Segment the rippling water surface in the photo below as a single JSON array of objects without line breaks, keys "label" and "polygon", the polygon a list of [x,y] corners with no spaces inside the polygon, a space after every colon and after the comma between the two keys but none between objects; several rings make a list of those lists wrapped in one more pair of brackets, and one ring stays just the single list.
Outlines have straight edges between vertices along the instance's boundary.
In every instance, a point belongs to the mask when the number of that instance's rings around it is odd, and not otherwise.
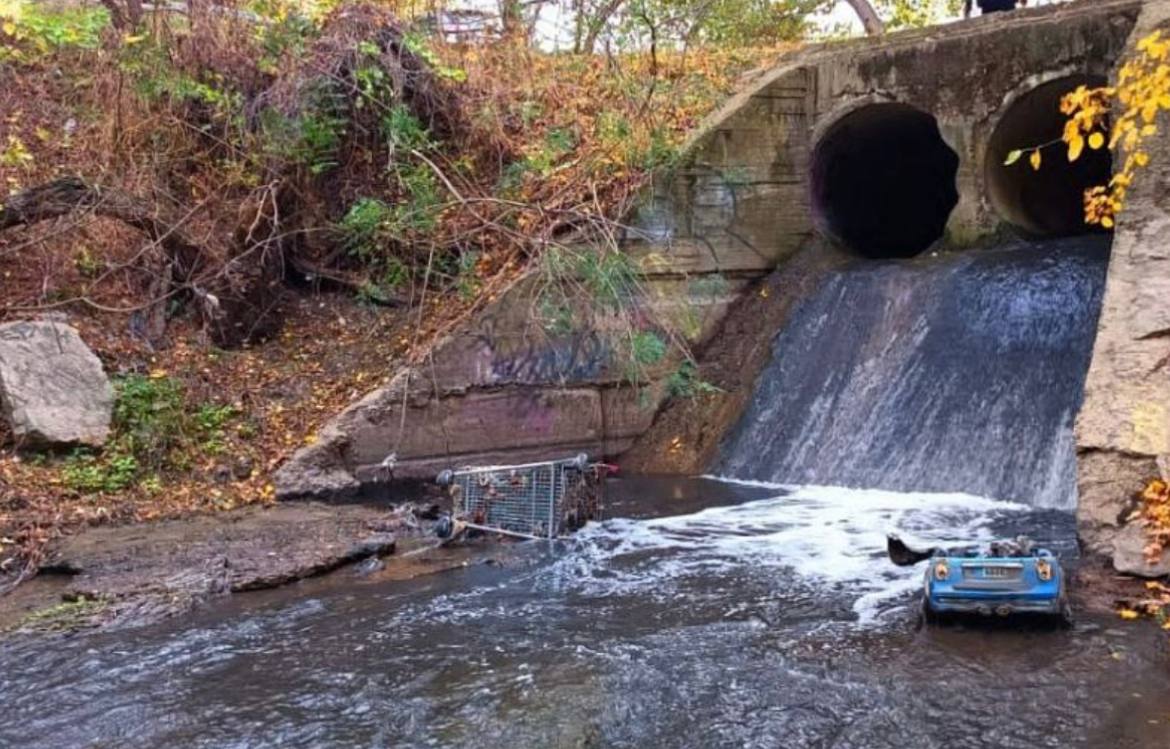
[{"label": "rippling water surface", "polygon": [[778,488],[711,481],[633,480],[616,483],[616,514],[638,507],[639,517],[619,517],[591,526],[567,544],[514,544],[494,563],[406,582],[355,581],[347,575],[267,594],[244,595],[166,625],[68,640],[10,645],[0,656],[0,747],[777,747],[1166,747],[1170,729],[1170,672],[1155,630],[1086,621],[1072,631],[918,627],[913,604],[920,571],[896,569],[883,560],[884,533],[891,528],[930,542],[960,543],[1026,529],[1067,556],[1074,555],[1072,517],[960,494],[914,494],[815,487]]}]

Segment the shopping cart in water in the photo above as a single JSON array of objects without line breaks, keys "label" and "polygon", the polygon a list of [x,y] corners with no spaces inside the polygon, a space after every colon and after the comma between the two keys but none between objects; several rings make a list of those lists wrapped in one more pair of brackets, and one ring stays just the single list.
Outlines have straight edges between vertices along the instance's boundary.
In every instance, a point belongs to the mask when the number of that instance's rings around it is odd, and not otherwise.
[{"label": "shopping cart in water", "polygon": [[591,520],[600,518],[603,502],[604,479],[609,466],[590,463],[586,454],[567,459],[511,465],[467,467],[443,471],[437,478],[437,483],[448,488],[452,498],[453,512],[448,522],[440,522],[437,532],[442,537],[453,537],[468,529],[529,539],[554,538],[566,535]]}]

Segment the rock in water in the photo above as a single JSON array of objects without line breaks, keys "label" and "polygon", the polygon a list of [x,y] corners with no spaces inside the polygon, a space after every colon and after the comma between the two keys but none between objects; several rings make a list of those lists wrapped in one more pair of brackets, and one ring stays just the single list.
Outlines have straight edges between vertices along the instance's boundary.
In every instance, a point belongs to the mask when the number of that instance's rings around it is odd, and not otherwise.
[{"label": "rock in water", "polygon": [[77,444],[100,446],[107,440],[114,400],[114,392],[98,358],[86,345],[73,327],[55,322],[26,322],[0,324],[0,411],[9,424],[19,444],[46,447]]}]

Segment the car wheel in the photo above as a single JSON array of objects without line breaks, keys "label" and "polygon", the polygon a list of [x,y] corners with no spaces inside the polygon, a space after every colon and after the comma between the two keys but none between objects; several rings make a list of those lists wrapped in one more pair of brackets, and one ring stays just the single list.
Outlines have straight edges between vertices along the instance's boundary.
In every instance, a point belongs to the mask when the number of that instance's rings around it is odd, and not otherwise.
[{"label": "car wheel", "polygon": [[921,618],[924,623],[930,625],[938,624],[941,618],[939,613],[937,612],[931,607],[928,599],[924,598],[921,605]]}]

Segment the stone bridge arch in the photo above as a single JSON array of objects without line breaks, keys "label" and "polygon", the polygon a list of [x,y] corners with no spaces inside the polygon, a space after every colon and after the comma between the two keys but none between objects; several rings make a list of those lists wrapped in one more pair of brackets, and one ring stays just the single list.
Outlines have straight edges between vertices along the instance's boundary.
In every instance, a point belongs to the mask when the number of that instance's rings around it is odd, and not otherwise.
[{"label": "stone bridge arch", "polygon": [[1142,5],[1138,0],[1080,1],[891,36],[880,41],[864,40],[826,45],[794,54],[761,76],[708,120],[688,145],[680,166],[669,174],[660,175],[639,214],[637,225],[658,228],[630,241],[634,252],[648,247],[673,259],[679,272],[718,272],[743,275],[763,274],[810,240],[817,232],[810,173],[813,153],[834,122],[861,108],[884,101],[912,107],[934,117],[943,141],[958,155],[957,202],[946,221],[944,243],[960,247],[999,230],[1003,224],[1021,224],[1001,216],[1004,202],[993,199],[986,164],[988,144],[1002,115],[1030,90],[1066,76],[1100,76],[1112,70],[1126,45]]},{"label": "stone bridge arch", "polygon": [[813,140],[808,177],[810,211],[815,230],[857,255],[872,258],[912,257],[925,251],[942,237],[958,199],[956,180],[960,157],[943,138],[936,118],[928,112],[900,102],[878,100],[850,107],[838,117],[826,118],[826,125]]},{"label": "stone bridge arch", "polygon": [[996,114],[988,137],[980,149],[986,200],[1002,219],[1025,235],[1040,237],[1065,236],[1090,232],[1083,219],[1083,192],[1089,187],[1106,184],[1112,173],[1111,151],[1086,149],[1076,163],[1069,162],[1060,149],[1047,149],[1047,162],[1041,170],[1027,168],[1024,163],[1006,164],[1005,159],[1010,151],[1023,145],[1048,143],[1061,137],[1066,118],[1059,110],[1059,102],[1063,95],[1081,85],[1091,88],[1108,84],[1108,71],[1078,70],[1055,71],[1032,77],[1005,98],[1004,104]]}]

